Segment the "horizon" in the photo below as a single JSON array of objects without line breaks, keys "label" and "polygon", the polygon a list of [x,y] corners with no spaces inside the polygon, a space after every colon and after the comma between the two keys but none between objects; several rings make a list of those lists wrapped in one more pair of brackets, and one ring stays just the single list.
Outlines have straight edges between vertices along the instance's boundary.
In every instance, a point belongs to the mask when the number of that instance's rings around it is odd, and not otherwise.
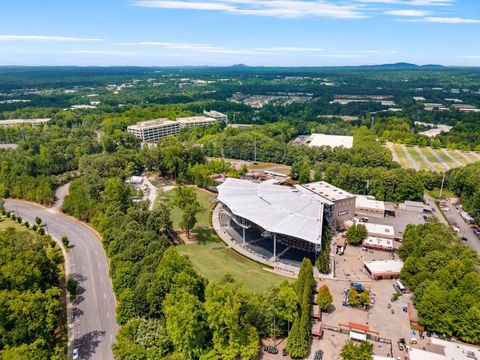
[{"label": "horizon", "polygon": [[1,6],[4,19],[0,25],[0,66],[113,66],[168,67],[202,66],[221,67],[243,64],[253,67],[325,67],[366,66],[402,62],[420,64],[440,64],[458,67],[480,67],[480,46],[477,41],[480,30],[480,3],[470,0],[204,0],[105,0],[99,3],[92,0],[83,1],[79,4],[40,4],[32,0],[26,0],[21,3],[8,3]]}]

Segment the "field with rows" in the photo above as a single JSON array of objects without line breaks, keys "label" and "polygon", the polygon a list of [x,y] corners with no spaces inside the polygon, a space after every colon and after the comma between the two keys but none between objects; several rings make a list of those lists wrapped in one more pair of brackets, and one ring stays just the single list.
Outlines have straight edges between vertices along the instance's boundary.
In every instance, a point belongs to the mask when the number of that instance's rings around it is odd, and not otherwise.
[{"label": "field with rows", "polygon": [[429,170],[437,172],[442,172],[457,167],[463,166],[480,160],[480,153],[471,151],[467,152],[458,150],[440,149],[435,149],[428,147],[413,146],[401,144],[386,143],[386,145],[392,153],[394,161],[398,162],[405,168],[420,170]]}]

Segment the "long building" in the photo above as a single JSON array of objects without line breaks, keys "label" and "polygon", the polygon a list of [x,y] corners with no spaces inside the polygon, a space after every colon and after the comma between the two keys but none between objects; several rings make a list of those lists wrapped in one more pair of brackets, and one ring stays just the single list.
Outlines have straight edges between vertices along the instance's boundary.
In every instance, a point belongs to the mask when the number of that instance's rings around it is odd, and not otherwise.
[{"label": "long building", "polygon": [[40,118],[36,119],[14,119],[0,120],[0,126],[9,127],[17,126],[22,125],[26,125],[39,126],[47,123],[52,119],[48,118]]},{"label": "long building", "polygon": [[202,126],[207,126],[218,122],[219,120],[203,116],[194,116],[192,117],[187,117],[179,118],[175,121],[164,118],[139,122],[136,124],[127,127],[127,131],[143,141],[148,142],[156,142],[169,136],[175,136],[179,134],[181,129]]}]

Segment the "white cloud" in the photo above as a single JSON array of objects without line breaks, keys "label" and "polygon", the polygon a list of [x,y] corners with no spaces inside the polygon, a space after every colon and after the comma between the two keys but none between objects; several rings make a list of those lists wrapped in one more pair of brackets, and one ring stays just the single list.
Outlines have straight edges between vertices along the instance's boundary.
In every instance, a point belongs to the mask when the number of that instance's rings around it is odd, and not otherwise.
[{"label": "white cloud", "polygon": [[426,16],[431,12],[427,11],[411,9],[401,9],[399,10],[390,10],[385,12],[385,14],[390,15],[398,16],[415,17],[421,17]]},{"label": "white cloud", "polygon": [[0,35],[0,41],[19,41],[42,42],[91,42],[106,41],[105,39],[97,38],[88,38],[68,36],[60,36],[38,35]]},{"label": "white cloud", "polygon": [[476,19],[472,19],[455,17],[428,17],[424,18],[424,21],[434,23],[438,23],[457,24],[467,24],[480,23],[480,20]]},{"label": "white cloud", "polygon": [[296,52],[322,52],[326,50],[322,48],[310,47],[293,47],[283,46],[281,47],[274,47],[258,48],[254,49],[259,51],[274,52],[279,52],[283,53]]},{"label": "white cloud", "polygon": [[453,4],[453,0],[354,0],[358,3],[369,4],[396,4],[401,5],[422,6],[448,6]]},{"label": "white cloud", "polygon": [[313,16],[317,17],[340,18],[350,19],[367,17],[362,11],[361,6],[352,4],[348,5],[341,5],[325,0],[316,0],[312,1],[304,0],[210,0],[206,1],[188,0],[133,0],[135,6],[151,8],[182,9],[220,11],[235,14],[258,16],[266,16],[284,18],[299,18]]},{"label": "white cloud", "polygon": [[142,53],[126,51],[119,51],[97,50],[93,50],[88,49],[84,50],[69,50],[61,51],[61,53],[70,54],[88,55],[109,56],[131,56],[142,55]]}]

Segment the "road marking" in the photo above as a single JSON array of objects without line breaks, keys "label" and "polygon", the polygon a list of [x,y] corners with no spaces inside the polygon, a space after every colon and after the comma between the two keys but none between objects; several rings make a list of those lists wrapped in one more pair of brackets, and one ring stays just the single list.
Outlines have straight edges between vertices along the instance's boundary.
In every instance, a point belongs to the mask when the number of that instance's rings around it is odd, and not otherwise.
[{"label": "road marking", "polygon": [[109,312],[107,310],[107,318],[110,318]]}]

